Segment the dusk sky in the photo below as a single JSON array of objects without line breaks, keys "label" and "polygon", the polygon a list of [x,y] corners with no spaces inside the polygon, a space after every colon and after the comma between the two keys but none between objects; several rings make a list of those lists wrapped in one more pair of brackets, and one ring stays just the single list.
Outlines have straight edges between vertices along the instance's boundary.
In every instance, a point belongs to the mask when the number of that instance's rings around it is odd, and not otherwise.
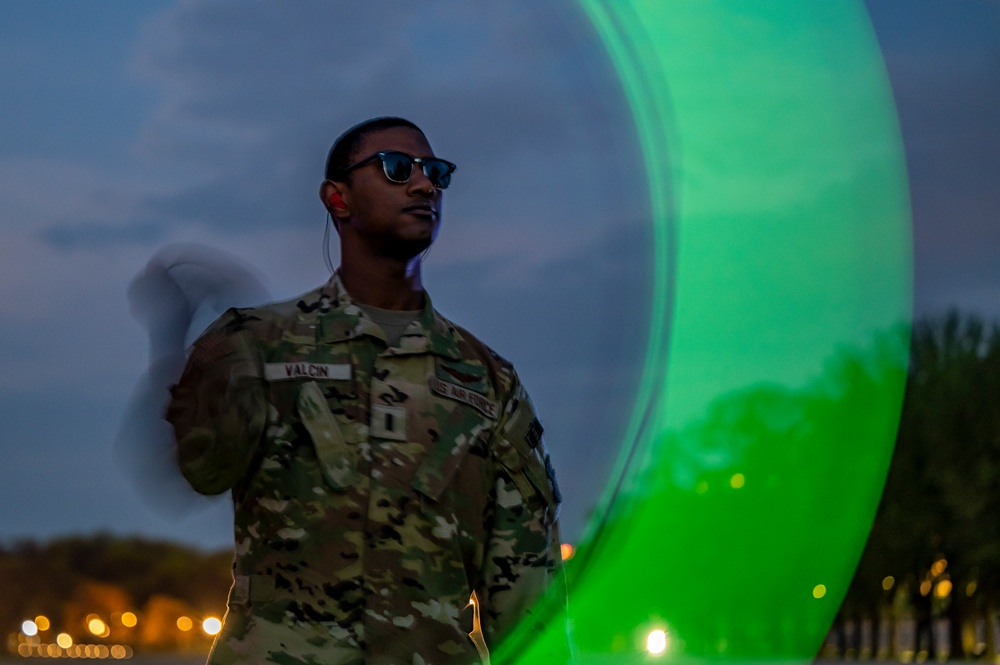
[{"label": "dusk sky", "polygon": [[[147,367],[147,333],[129,314],[127,285],[158,249],[179,242],[224,249],[253,267],[275,300],[311,290],[328,278],[321,251],[325,214],[316,195],[327,149],[342,129],[373,115],[402,115],[422,126],[437,154],[459,165],[445,199],[442,231],[424,266],[425,284],[437,308],[514,361],[539,410],[566,499],[566,531],[575,537],[612,464],[641,363],[649,284],[649,201],[635,124],[611,61],[583,11],[570,1],[471,3],[455,0],[422,3],[149,1],[141,3],[7,0],[0,8],[0,415],[7,459],[0,476],[0,542],[100,531],[174,539],[211,549],[232,543],[226,498],[171,513],[145,504],[112,449],[130,395]],[[918,317],[956,307],[1000,322],[1000,1],[870,0],[867,4],[892,86],[906,152],[914,226],[915,312]]]}]

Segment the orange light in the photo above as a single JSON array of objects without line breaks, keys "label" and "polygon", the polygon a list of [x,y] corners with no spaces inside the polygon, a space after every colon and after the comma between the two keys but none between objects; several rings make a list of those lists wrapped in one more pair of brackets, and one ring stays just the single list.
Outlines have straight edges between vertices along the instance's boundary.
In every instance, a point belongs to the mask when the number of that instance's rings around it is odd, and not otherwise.
[{"label": "orange light", "polygon": [[568,560],[574,556],[575,550],[574,546],[568,543],[562,543],[560,547],[562,560],[564,561]]},{"label": "orange light", "polygon": [[121,622],[123,626],[128,627],[133,627],[137,625],[137,616],[132,612],[128,611],[121,614]]},{"label": "orange light", "polygon": [[108,626],[100,618],[94,617],[88,621],[87,627],[90,632],[96,636],[103,637],[109,632]]},{"label": "orange light", "polygon": [[184,632],[191,630],[193,626],[193,620],[186,616],[182,616],[177,619],[176,624],[178,629]]},{"label": "orange light", "polygon": [[73,642],[72,638],[69,634],[65,633],[60,633],[56,638],[56,644],[63,649],[67,649],[72,646]]},{"label": "orange light", "polygon": [[925,580],[921,582],[919,589],[921,596],[927,596],[930,592],[933,584],[929,580]]},{"label": "orange light", "polygon": [[935,590],[935,596],[938,598],[945,598],[951,593],[953,586],[950,580],[945,579],[941,581],[936,585]]},{"label": "orange light", "polygon": [[39,631],[47,631],[50,627],[50,621],[47,617],[43,615],[38,615],[34,621]]}]

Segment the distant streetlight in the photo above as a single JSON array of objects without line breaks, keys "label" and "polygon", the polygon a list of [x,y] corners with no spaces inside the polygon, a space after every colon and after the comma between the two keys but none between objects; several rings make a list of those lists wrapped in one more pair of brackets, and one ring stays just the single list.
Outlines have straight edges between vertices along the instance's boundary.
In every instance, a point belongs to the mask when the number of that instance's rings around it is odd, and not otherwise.
[{"label": "distant streetlight", "polygon": [[88,621],[87,628],[94,635],[100,637],[107,637],[110,633],[109,627],[107,625],[103,620],[97,617],[93,617]]},{"label": "distant streetlight", "polygon": [[211,636],[217,635],[221,631],[222,623],[217,617],[207,617],[202,623],[202,628],[205,633]]},{"label": "distant streetlight", "polygon": [[951,581],[947,579],[944,579],[937,584],[934,591],[935,597],[942,599],[948,597],[951,593],[953,586]]},{"label": "distant streetlight", "polygon": [[665,632],[661,629],[654,629],[648,634],[646,648],[649,653],[655,655],[661,654],[666,650],[667,644],[667,637]]}]

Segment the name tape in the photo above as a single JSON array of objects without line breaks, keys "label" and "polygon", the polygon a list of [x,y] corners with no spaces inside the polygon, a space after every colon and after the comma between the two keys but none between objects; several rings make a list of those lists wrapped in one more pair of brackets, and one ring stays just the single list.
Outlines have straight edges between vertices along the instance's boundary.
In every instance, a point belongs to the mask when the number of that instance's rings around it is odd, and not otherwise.
[{"label": "name tape", "polygon": [[432,390],[436,393],[441,395],[467,404],[474,407],[489,418],[496,419],[498,412],[498,403],[487,398],[480,394],[457,385],[442,380],[436,377],[431,377],[430,381]]},{"label": "name tape", "polygon": [[349,380],[351,376],[351,364],[320,364],[303,362],[295,363],[268,363],[264,365],[265,379],[269,381],[276,381],[306,378],[336,380]]}]

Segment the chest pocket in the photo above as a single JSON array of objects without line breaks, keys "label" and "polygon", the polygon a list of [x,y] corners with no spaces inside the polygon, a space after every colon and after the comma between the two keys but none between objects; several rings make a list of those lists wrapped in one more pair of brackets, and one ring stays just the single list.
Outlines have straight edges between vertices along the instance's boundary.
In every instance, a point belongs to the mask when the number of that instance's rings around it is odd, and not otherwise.
[{"label": "chest pocket", "polygon": [[310,319],[299,319],[289,325],[264,367],[265,377],[270,385],[271,399],[280,414],[296,414],[308,433],[320,472],[327,484],[334,489],[342,489],[360,481],[357,445],[350,445],[353,441],[331,409],[329,399],[339,400],[342,392],[353,393],[355,372],[350,355],[341,349],[317,345],[315,328]]},{"label": "chest pocket", "polygon": [[434,501],[438,500],[471,448],[478,445],[485,456],[485,442],[495,426],[499,407],[492,393],[485,366],[435,358],[435,372],[429,378],[429,393],[428,406],[432,417],[433,427],[429,433],[433,442],[426,457],[416,471],[410,484],[414,489]]},{"label": "chest pocket", "polygon": [[310,435],[323,476],[329,485],[336,489],[342,489],[356,484],[362,479],[359,471],[358,446],[349,444],[320,387],[315,381],[307,381],[300,386],[297,402],[297,410],[300,418]]}]

